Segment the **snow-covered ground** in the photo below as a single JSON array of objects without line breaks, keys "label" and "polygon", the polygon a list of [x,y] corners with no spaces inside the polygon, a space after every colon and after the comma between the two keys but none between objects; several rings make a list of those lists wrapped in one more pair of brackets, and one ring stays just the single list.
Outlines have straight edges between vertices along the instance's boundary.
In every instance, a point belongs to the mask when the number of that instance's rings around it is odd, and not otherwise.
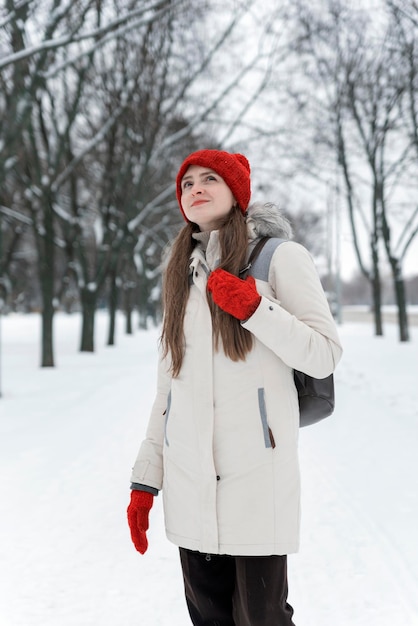
[{"label": "snow-covered ground", "polygon": [[[106,315],[98,315],[96,354],[79,354],[79,316],[56,315],[56,369],[39,369],[39,317],[11,315],[2,320],[2,337],[0,419],[0,626],[186,626],[190,623],[185,606],[177,549],[165,539],[160,496],[151,511],[150,548],[142,557],[131,546],[125,511],[129,498],[129,475],[144,430],[154,393],[157,331],[137,331],[133,337],[124,336],[120,318],[117,346],[105,347]],[[294,606],[296,626],[418,626],[418,328],[412,328],[413,342],[400,345],[395,326],[387,325],[385,338],[375,338],[368,324],[346,323],[339,329],[346,352],[336,374],[338,406],[334,416],[323,423],[301,431],[300,447],[303,482],[303,520],[301,552],[289,558],[290,600]]]}]

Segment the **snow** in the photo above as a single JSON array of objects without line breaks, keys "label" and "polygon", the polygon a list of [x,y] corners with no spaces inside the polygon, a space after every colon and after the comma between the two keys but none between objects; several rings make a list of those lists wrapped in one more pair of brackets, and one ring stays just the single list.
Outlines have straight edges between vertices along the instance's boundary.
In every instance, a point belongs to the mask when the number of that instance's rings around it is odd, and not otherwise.
[{"label": "snow", "polygon": [[[117,346],[106,348],[107,317],[102,312],[97,318],[97,353],[78,353],[81,317],[57,314],[55,323],[56,369],[39,368],[39,315],[9,315],[1,320],[2,336],[0,423],[0,626],[185,626],[190,623],[185,606],[177,549],[165,539],[160,496],[151,511],[148,553],[141,557],[131,545],[126,519],[130,471],[146,425],[155,387],[157,329],[138,331],[132,336],[123,335],[124,320],[119,316]],[[339,328],[346,353],[336,372],[337,408],[333,418],[301,431],[300,448],[303,483],[302,541],[300,554],[289,556],[289,601],[294,605],[296,626],[418,626],[418,542],[415,536],[418,518],[417,460],[418,424],[418,328],[412,328],[413,342],[400,345],[395,325],[385,325],[385,338],[374,338],[369,324],[347,323]]]}]

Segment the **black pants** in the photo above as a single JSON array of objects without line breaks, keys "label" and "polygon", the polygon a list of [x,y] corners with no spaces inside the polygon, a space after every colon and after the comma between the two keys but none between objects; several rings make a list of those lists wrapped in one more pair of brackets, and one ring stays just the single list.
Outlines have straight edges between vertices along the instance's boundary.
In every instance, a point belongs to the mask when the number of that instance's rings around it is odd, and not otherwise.
[{"label": "black pants", "polygon": [[287,556],[244,557],[246,556],[208,555],[180,548],[180,553],[185,589],[186,599],[192,623],[196,626],[295,626],[292,620],[293,610],[287,601],[288,588],[287,577]]}]

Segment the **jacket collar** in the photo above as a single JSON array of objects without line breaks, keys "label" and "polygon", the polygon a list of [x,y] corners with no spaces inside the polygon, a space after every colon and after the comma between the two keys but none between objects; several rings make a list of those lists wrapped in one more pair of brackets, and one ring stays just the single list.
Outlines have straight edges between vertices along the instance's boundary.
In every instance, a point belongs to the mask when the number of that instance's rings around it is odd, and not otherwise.
[{"label": "jacket collar", "polygon": [[190,265],[191,269],[195,269],[198,263],[200,262],[207,273],[215,269],[219,264],[219,231],[216,230],[208,232],[199,232],[194,234],[193,237],[198,242],[191,255],[191,263]]}]

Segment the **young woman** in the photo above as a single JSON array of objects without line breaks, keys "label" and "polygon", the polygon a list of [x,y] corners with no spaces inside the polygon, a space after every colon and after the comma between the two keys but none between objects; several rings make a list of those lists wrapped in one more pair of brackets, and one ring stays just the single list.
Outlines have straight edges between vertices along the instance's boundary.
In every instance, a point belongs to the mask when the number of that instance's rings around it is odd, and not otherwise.
[{"label": "young woman", "polygon": [[311,257],[303,246],[288,240],[277,247],[271,259],[268,281],[239,277],[257,240],[265,235],[289,239],[290,225],[272,205],[250,205],[250,165],[243,155],[214,150],[201,150],[186,157],[177,175],[177,199],[186,224],[174,241],[164,274],[163,295],[164,315],[156,397],[146,434],[133,469],[128,519],[134,545],[141,554],[146,551],[149,512],[155,495],[162,489],[167,538],[179,547],[187,603],[192,622],[195,626],[292,626],[293,608],[287,603],[287,554],[298,551],[300,514],[300,486],[297,448],[299,425],[298,400],[293,378],[294,368],[320,379],[332,373],[342,353],[336,327]]}]

